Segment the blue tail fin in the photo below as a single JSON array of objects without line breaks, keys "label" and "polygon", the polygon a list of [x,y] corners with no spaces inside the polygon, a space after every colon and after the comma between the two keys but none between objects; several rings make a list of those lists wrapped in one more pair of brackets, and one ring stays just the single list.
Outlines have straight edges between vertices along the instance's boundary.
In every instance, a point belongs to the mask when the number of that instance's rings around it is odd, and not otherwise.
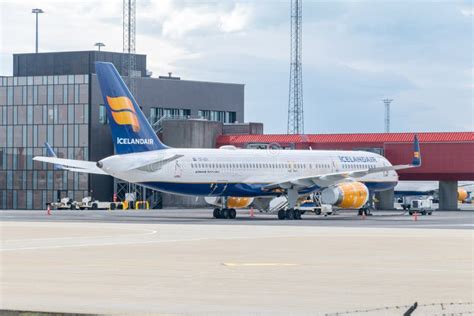
[{"label": "blue tail fin", "polygon": [[414,166],[421,166],[422,161],[421,160],[421,156],[420,147],[417,135],[415,133],[414,140],[414,144],[413,142],[414,149],[413,147],[414,153],[412,164]]},{"label": "blue tail fin", "polygon": [[151,126],[113,64],[104,62],[96,62],[95,65],[100,87],[106,108],[115,148],[117,154],[121,154],[141,152],[164,149],[168,147],[161,143]]}]

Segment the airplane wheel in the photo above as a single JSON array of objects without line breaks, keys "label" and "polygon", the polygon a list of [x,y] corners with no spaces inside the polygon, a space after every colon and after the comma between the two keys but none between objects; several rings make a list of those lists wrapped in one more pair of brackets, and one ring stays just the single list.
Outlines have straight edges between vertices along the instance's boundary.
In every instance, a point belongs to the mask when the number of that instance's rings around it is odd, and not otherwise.
[{"label": "airplane wheel", "polygon": [[292,220],[295,219],[295,213],[293,209],[290,209],[286,210],[286,217],[288,220]]},{"label": "airplane wheel", "polygon": [[302,215],[300,210],[299,209],[295,209],[294,212],[294,218],[298,220],[302,219],[301,218],[301,214]]},{"label": "airplane wheel", "polygon": [[229,209],[226,209],[226,208],[222,210],[222,217],[220,218],[229,219],[230,217]]},{"label": "airplane wheel", "polygon": [[285,210],[281,209],[283,210],[279,210],[278,213],[278,219],[280,220],[284,220],[286,217]]},{"label": "airplane wheel", "polygon": [[230,208],[229,213],[231,219],[235,219],[236,217],[236,211],[235,209],[231,209]]},{"label": "airplane wheel", "polygon": [[215,208],[213,212],[213,217],[217,219],[218,218],[220,218],[220,210],[221,209]]}]

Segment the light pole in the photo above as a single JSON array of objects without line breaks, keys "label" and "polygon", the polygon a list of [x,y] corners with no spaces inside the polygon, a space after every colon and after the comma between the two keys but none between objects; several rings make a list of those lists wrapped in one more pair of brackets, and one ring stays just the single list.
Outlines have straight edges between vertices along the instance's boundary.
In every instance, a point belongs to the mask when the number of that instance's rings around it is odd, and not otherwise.
[{"label": "light pole", "polygon": [[97,47],[98,47],[98,51],[101,51],[101,47],[107,46],[105,44],[101,42],[98,42],[93,45]]},{"label": "light pole", "polygon": [[32,10],[32,14],[33,12],[36,16],[36,39],[35,52],[38,53],[38,14],[43,13],[45,12],[41,9],[37,8],[33,9]]}]

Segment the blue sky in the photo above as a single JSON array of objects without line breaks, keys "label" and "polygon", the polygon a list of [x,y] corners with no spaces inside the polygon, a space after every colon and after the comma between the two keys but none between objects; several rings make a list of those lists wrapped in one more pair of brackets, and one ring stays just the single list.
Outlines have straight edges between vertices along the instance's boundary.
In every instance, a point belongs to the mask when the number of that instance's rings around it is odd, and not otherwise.
[{"label": "blue sky", "polygon": [[[303,64],[305,133],[383,132],[383,98],[393,98],[391,131],[473,131],[473,3],[469,1],[303,1]],[[137,0],[137,52],[148,54],[148,67],[156,75],[170,71],[184,79],[245,83],[246,121],[263,121],[266,133],[285,133],[288,97],[289,55],[289,1],[165,1]],[[93,43],[100,41],[106,43],[106,50],[121,51],[121,0],[95,1],[60,1],[54,0],[32,1],[1,1],[0,74],[11,74],[12,53],[34,51],[34,17],[30,12],[32,8],[39,6],[47,12],[40,17],[41,36],[40,51],[93,50]]]}]

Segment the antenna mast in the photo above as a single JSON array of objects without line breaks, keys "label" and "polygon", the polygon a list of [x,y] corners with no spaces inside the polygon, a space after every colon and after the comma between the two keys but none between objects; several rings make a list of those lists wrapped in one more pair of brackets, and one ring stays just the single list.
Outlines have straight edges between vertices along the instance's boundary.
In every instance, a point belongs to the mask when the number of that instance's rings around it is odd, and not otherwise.
[{"label": "antenna mast", "polygon": [[291,0],[291,41],[290,64],[289,92],[288,111],[287,134],[304,134],[303,101],[303,93],[302,70],[302,0]]},{"label": "antenna mast", "polygon": [[123,0],[123,52],[124,54],[122,59],[123,73],[122,75],[127,77],[125,81],[128,85],[130,92],[131,90],[132,95],[136,95],[136,86],[134,78],[136,75],[135,41],[136,33],[136,0]]}]

